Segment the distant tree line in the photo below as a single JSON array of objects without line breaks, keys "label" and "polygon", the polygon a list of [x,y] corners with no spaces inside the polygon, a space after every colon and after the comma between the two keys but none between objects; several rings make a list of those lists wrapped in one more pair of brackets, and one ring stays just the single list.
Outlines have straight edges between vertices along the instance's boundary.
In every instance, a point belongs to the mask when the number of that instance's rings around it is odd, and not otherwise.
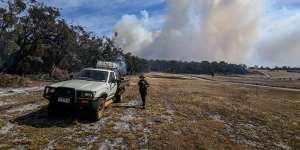
[{"label": "distant tree line", "polygon": [[172,73],[178,73],[199,74],[216,74],[214,73],[221,74],[226,74],[224,75],[231,74],[247,74],[248,72],[247,67],[246,65],[242,65],[230,64],[223,61],[219,62],[210,62],[206,61],[198,62],[188,62],[171,60],[171,61],[151,60],[149,62],[149,66],[151,71],[165,72]]},{"label": "distant tree line", "polygon": [[283,66],[281,67],[277,66],[273,67],[269,67],[259,66],[261,67],[257,66],[253,66],[255,67],[249,67],[249,69],[253,69],[266,70],[274,71],[278,70],[277,71],[279,70],[291,72],[300,72],[300,67],[295,67]]},{"label": "distant tree line", "polygon": [[150,72],[150,71],[159,72],[173,73],[188,74],[211,74],[209,75],[218,74],[226,74],[224,75],[233,74],[245,74],[249,73],[249,72],[246,65],[240,64],[242,65],[230,64],[223,61],[219,62],[210,62],[206,61],[198,62],[189,62],[183,61],[169,60],[171,61],[163,60],[148,60],[127,54],[126,57],[128,68],[129,73]]},{"label": "distant tree line", "polygon": [[117,60],[120,56],[124,57],[127,65],[127,70],[129,74],[135,74],[143,72],[156,71],[160,72],[177,73],[202,74],[222,73],[223,74],[247,74],[247,66],[241,65],[229,64],[225,62],[206,62],[208,61],[198,62],[170,61],[154,60],[148,60],[140,58],[129,53],[123,53],[123,50],[114,45],[114,39],[106,37],[97,37],[92,33],[86,31],[83,27],[79,26],[68,25],[64,20],[60,18],[60,13],[59,9],[45,5],[34,0],[8,0],[6,6],[0,6],[0,71],[12,74],[27,74],[50,73],[57,68],[71,72],[77,71],[84,67],[93,67],[98,60],[111,61]]}]

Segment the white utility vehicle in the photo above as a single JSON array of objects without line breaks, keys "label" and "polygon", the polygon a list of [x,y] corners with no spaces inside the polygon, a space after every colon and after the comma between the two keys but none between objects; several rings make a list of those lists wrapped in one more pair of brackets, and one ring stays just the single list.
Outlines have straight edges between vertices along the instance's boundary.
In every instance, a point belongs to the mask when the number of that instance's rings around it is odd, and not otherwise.
[{"label": "white utility vehicle", "polygon": [[71,80],[61,82],[53,84],[49,86],[45,87],[44,93],[44,97],[49,100],[48,111],[51,114],[55,114],[60,109],[72,108],[73,109],[84,109],[88,111],[91,119],[96,121],[100,119],[104,112],[105,108],[112,102],[120,102],[123,94],[125,90],[126,82],[123,78],[121,78],[118,70],[118,66],[116,63],[108,62],[98,62],[96,68],[86,68],[81,71],[78,76]]}]

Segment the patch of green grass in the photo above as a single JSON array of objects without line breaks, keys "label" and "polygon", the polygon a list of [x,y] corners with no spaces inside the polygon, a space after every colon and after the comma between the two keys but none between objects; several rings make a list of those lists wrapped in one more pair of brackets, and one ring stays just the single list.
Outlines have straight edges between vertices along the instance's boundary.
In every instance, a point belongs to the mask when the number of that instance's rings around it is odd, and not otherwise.
[{"label": "patch of green grass", "polygon": [[93,134],[93,133],[85,131],[79,131],[78,133],[79,137],[86,137]]},{"label": "patch of green grass", "polygon": [[0,75],[0,87],[17,87],[24,86],[28,85],[29,81],[30,80],[24,77],[12,75],[6,74],[2,74],[4,75]]},{"label": "patch of green grass", "polygon": [[300,139],[292,139],[291,141],[290,139],[289,145],[291,145],[292,149],[300,149]]},{"label": "patch of green grass", "polygon": [[0,128],[1,128],[5,125],[3,121],[1,119],[0,121]]}]

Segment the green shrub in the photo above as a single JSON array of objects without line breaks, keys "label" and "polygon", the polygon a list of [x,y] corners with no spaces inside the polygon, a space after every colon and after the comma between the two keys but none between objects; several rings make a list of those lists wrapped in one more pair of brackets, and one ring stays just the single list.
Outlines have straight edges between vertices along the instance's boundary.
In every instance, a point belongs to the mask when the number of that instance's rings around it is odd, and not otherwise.
[{"label": "green shrub", "polygon": [[3,74],[1,75],[0,76],[0,87],[15,87],[26,86],[28,83],[30,81],[26,78],[19,76],[11,75],[7,74]]},{"label": "green shrub", "polygon": [[1,58],[0,56],[0,71],[3,67],[3,63],[4,63],[2,59]]}]

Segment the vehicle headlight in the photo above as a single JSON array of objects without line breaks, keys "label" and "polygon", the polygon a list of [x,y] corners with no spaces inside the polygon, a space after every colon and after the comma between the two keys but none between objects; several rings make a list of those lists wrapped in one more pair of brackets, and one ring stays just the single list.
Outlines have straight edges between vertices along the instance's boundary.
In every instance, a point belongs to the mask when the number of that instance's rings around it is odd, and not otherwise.
[{"label": "vehicle headlight", "polygon": [[55,92],[55,88],[51,87],[46,87],[45,89],[45,93],[54,93]]},{"label": "vehicle headlight", "polygon": [[51,95],[55,93],[55,88],[53,87],[45,87],[44,95],[45,97],[49,97]]},{"label": "vehicle headlight", "polygon": [[50,88],[48,89],[49,91],[47,92],[51,93],[54,93],[55,92],[55,88]]},{"label": "vehicle headlight", "polygon": [[84,92],[83,95],[85,97],[93,97],[93,94],[92,93]]},{"label": "vehicle headlight", "polygon": [[93,93],[91,92],[79,92],[79,93],[78,97],[81,98],[92,98],[93,97]]}]

